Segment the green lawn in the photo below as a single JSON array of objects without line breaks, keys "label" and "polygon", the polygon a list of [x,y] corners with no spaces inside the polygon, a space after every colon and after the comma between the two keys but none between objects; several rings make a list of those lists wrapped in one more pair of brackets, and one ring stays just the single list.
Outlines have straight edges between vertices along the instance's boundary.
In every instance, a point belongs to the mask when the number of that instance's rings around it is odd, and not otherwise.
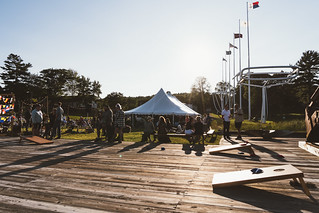
[{"label": "green lawn", "polygon": [[[290,117],[292,118],[277,122],[273,121],[268,121],[264,124],[255,121],[251,121],[245,120],[242,126],[242,130],[251,130],[266,129],[270,130],[271,129],[282,130],[299,131],[297,132],[305,131],[305,125],[304,120],[300,114],[297,119],[295,115]],[[66,139],[87,140],[95,140],[96,136],[97,136],[96,131],[93,133],[86,133],[85,130],[79,130],[79,132],[65,133],[66,129],[62,129],[62,138]],[[124,140],[132,142],[140,142],[142,137],[142,131],[138,130],[139,131],[134,131],[124,134]],[[210,113],[213,119],[211,126],[213,130],[217,131],[222,132],[223,124],[221,119],[218,115]],[[172,143],[177,143],[181,144],[190,143],[186,139],[182,138],[171,138]],[[231,125],[230,127],[231,131],[236,131],[234,124],[234,119],[231,119]],[[210,143],[204,142],[207,144],[218,144],[218,143],[222,135],[218,135],[214,143]]]},{"label": "green lawn", "polygon": [[[242,130],[255,130],[264,129],[269,130],[273,129],[278,130],[302,131],[305,131],[305,125],[304,116],[300,115],[293,115],[295,116],[290,115],[291,119],[287,119],[280,121],[268,121],[267,120],[265,124],[263,124],[258,121],[253,121],[245,120],[242,125]],[[217,117],[219,116],[215,114],[209,114],[213,117],[212,128],[216,130],[222,130],[223,126],[221,118]],[[230,128],[232,131],[236,131],[234,124],[234,119],[231,119],[231,123]]]},{"label": "green lawn", "polygon": [[[97,136],[96,129],[94,133],[85,133],[85,131],[83,130],[79,130],[79,133],[78,133],[74,131],[72,133],[68,133],[64,132],[67,130],[63,129],[62,130],[62,138],[65,139],[87,140],[95,140],[95,139]],[[135,142],[140,142],[142,138],[142,131],[133,131],[129,133],[124,133],[124,141]],[[183,138],[171,138],[172,143],[182,144],[186,144],[190,142],[189,141]],[[205,142],[205,144],[218,144],[219,141],[221,136],[218,135],[217,138],[214,143],[211,143]]]}]

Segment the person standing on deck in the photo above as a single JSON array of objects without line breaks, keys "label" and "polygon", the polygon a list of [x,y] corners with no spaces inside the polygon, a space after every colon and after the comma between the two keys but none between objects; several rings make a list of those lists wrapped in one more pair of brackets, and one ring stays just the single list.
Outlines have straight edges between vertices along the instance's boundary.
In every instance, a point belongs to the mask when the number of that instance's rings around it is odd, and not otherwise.
[{"label": "person standing on deck", "polygon": [[43,114],[41,110],[41,105],[39,104],[37,104],[35,109],[33,110],[31,114],[32,124],[32,134],[36,136],[39,136],[40,134],[41,125],[43,120]]},{"label": "person standing on deck", "polygon": [[236,140],[240,140],[242,139],[241,134],[241,129],[242,123],[244,119],[243,118],[243,112],[241,108],[239,108],[238,104],[235,104],[234,116],[235,120],[235,126],[238,132],[238,134]]},{"label": "person standing on deck", "polygon": [[57,133],[57,138],[55,139],[60,139],[61,137],[61,122],[63,121],[63,117],[64,111],[62,108],[62,104],[63,103],[59,102],[57,107],[56,109],[55,122],[54,120],[53,130],[52,134],[51,139],[55,137]]},{"label": "person standing on deck", "polygon": [[108,105],[104,107],[104,112],[102,114],[101,121],[103,132],[104,132],[105,136],[108,140],[110,142],[112,141],[114,132],[113,129],[112,124],[113,126],[113,111],[111,109],[109,105]]},{"label": "person standing on deck", "polygon": [[223,124],[223,129],[224,139],[230,139],[229,129],[230,127],[230,119],[231,115],[228,105],[225,105],[224,109],[223,110],[221,116],[222,114]]},{"label": "person standing on deck", "polygon": [[113,138],[115,138],[118,133],[118,139],[119,143],[122,143],[123,137],[123,129],[125,126],[125,115],[123,110],[120,104],[118,102],[115,107],[116,112],[115,113],[114,120],[114,124],[115,130]]}]

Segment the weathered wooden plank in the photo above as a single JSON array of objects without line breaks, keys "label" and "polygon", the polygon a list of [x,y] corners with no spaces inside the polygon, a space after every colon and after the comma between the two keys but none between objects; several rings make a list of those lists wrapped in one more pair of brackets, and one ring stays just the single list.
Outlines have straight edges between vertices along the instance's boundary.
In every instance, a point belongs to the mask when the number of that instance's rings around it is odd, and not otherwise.
[{"label": "weathered wooden plank", "polygon": [[[319,179],[318,159],[298,148],[297,144],[300,139],[277,139],[273,141],[260,141],[248,138],[259,158],[250,157],[246,152],[243,156],[234,149],[222,154],[210,155],[208,149],[215,146],[206,146],[203,151],[185,150],[181,144],[135,144],[127,142],[120,144],[99,144],[92,142],[65,140],[60,140],[45,146],[38,146],[19,143],[17,138],[0,138],[0,151],[2,155],[0,159],[0,195],[9,198],[0,200],[0,211],[10,212],[9,208],[25,212],[49,212],[57,208],[62,212],[67,212],[68,208],[72,210],[83,210],[121,212],[226,212],[232,211],[239,212],[273,211],[288,212],[304,211],[315,212],[317,206],[304,194],[300,187],[289,186],[289,180],[248,184],[238,189],[234,188],[213,193],[211,183],[214,174],[221,172],[249,169],[259,167],[277,166],[291,164],[304,172],[306,182],[316,183]],[[32,208],[18,202],[11,202],[7,199],[27,200],[36,205]],[[319,199],[319,190],[311,187],[310,191],[314,198]],[[37,204],[45,206],[37,208]],[[277,157],[280,153],[284,158]],[[160,147],[166,147],[163,152]],[[281,206],[287,206],[286,210]]]}]

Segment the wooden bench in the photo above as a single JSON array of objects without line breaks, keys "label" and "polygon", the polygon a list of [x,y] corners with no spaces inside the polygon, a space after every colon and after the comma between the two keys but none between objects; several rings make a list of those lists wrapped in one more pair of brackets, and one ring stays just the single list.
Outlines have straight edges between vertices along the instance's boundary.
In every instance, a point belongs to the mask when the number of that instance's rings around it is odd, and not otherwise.
[{"label": "wooden bench", "polygon": [[[197,136],[195,134],[189,135],[188,135],[184,133],[168,133],[167,136],[170,137],[175,137],[184,138],[190,141],[190,142],[194,142],[195,141],[191,141],[191,137]],[[215,131],[216,130],[211,129],[210,130],[202,135],[201,134],[203,141],[207,139],[208,137],[212,137],[209,140],[209,142],[214,142],[213,139],[216,138],[217,134]],[[158,134],[156,132],[154,135],[154,141],[158,138]]]},{"label": "wooden bench", "polygon": [[230,187],[230,186],[261,182],[288,179],[292,178],[296,183],[298,178],[301,185],[305,194],[311,197],[311,195],[303,179],[304,176],[302,171],[293,166],[289,164],[290,165],[285,165],[262,168],[260,169],[264,172],[256,174],[253,174],[251,170],[234,171],[232,172],[220,173],[214,174],[212,182],[213,189],[220,187]]},{"label": "wooden bench", "polygon": [[236,149],[247,149],[251,156],[255,156],[255,154],[250,143],[238,143],[240,144],[226,145],[222,145],[217,147],[211,148],[209,149],[209,153],[211,154],[218,153],[224,151]]},{"label": "wooden bench", "polygon": [[48,140],[41,137],[35,136],[21,136],[20,134],[20,142],[21,144],[22,140],[25,140],[36,143],[37,144],[50,144],[54,142],[52,140]]}]

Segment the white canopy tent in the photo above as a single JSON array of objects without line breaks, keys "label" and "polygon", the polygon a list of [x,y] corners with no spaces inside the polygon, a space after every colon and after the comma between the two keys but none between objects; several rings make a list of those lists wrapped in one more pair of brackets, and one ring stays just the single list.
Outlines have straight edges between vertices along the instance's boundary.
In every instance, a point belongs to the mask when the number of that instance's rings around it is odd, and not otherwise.
[{"label": "white canopy tent", "polygon": [[140,106],[131,110],[125,111],[126,116],[127,115],[182,115],[180,116],[187,115],[193,116],[195,115],[199,115],[199,113],[198,113],[187,106],[181,102],[174,96],[168,92],[169,93],[165,93],[163,89],[161,88],[157,94],[152,98],[148,101]]}]

